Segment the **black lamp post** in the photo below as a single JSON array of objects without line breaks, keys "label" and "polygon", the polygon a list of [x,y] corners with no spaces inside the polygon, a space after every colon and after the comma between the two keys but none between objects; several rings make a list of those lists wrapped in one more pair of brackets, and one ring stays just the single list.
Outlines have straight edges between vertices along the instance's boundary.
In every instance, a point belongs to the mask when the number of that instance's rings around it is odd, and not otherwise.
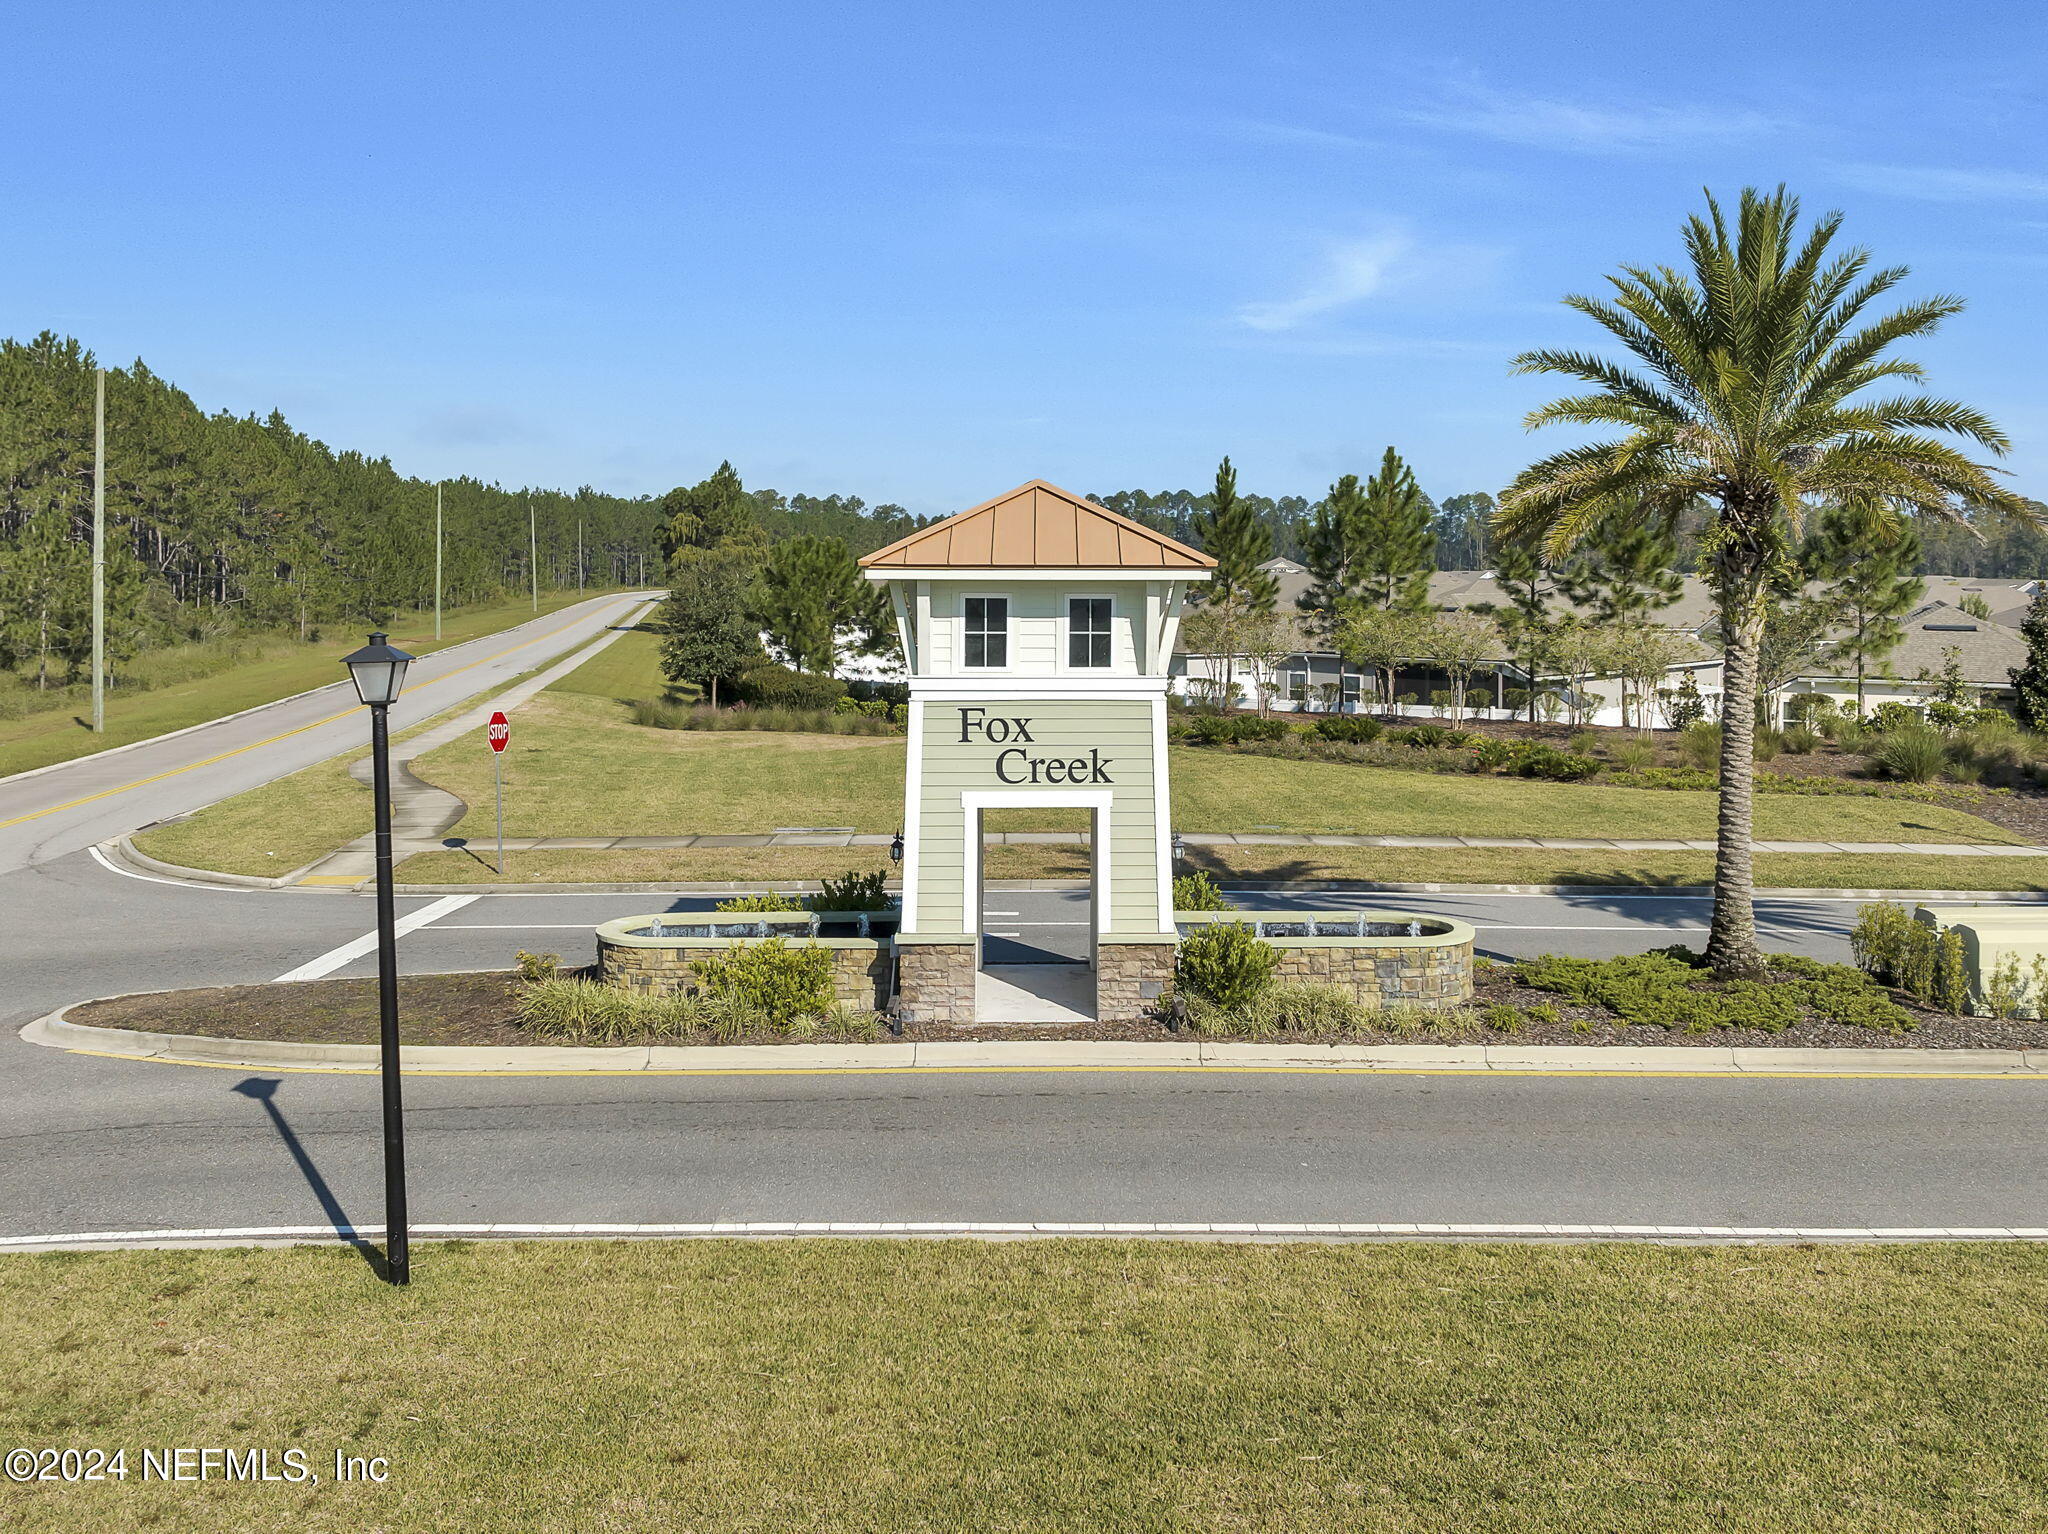
[{"label": "black lamp post", "polygon": [[380,1017],[380,1060],[385,1170],[386,1265],[388,1281],[397,1286],[409,1283],[409,1236],[404,1165],[397,998],[397,974],[387,710],[400,694],[411,655],[388,645],[386,633],[374,632],[366,646],[344,658],[360,699],[371,710]]}]

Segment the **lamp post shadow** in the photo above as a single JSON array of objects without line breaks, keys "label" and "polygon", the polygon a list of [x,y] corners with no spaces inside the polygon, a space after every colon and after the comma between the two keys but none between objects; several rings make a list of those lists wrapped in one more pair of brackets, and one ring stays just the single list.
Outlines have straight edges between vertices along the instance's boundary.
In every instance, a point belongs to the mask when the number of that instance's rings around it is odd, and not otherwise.
[{"label": "lamp post shadow", "polygon": [[389,1271],[384,1252],[358,1233],[338,1200],[292,1128],[274,1102],[274,1094],[282,1083],[276,1078],[249,1077],[238,1082],[230,1089],[261,1104],[276,1132],[319,1202],[329,1222],[337,1232],[363,1259],[380,1280],[389,1281]]}]

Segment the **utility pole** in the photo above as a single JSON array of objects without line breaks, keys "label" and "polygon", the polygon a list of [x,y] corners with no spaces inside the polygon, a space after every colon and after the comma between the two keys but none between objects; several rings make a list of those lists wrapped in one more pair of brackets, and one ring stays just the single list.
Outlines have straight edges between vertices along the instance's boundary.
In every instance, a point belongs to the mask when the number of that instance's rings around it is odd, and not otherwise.
[{"label": "utility pole", "polygon": [[442,638],[443,566],[443,487],[437,482],[436,489],[436,542],[435,581],[435,637],[438,644]]},{"label": "utility pole", "polygon": [[105,465],[105,369],[96,369],[95,426],[95,452],[91,594],[92,602],[92,728],[97,733],[104,733],[105,652],[104,647],[105,609],[105,506],[104,489]]},{"label": "utility pole", "polygon": [[585,583],[584,572],[584,524],[583,519],[579,518],[578,526],[577,559],[578,589],[580,593],[584,588]]},{"label": "utility pole", "polygon": [[529,493],[530,557],[530,568],[533,611],[538,612],[537,524],[532,499]]}]

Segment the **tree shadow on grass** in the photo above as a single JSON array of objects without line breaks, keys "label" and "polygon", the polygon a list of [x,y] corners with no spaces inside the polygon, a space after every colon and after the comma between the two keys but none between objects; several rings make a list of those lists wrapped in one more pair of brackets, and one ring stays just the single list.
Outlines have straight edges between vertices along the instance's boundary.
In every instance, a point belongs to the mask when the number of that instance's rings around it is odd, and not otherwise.
[{"label": "tree shadow on grass", "polygon": [[273,1100],[282,1082],[273,1078],[249,1077],[235,1084],[230,1090],[260,1103],[274,1128],[319,1202],[330,1224],[349,1246],[357,1252],[380,1280],[388,1280],[389,1272],[384,1253],[358,1233],[330,1187]]}]

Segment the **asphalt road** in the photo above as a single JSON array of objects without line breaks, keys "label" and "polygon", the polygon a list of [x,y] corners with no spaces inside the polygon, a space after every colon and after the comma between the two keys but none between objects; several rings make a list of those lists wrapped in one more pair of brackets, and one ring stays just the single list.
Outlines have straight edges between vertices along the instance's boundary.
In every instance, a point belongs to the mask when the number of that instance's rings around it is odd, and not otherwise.
[{"label": "asphalt road", "polygon": [[[364,714],[345,675],[327,687],[191,731],[0,781],[0,874],[58,858],[165,818],[186,813],[368,742]],[[502,684],[594,637],[646,598],[612,594],[559,610],[508,630],[433,653],[412,663],[401,699],[391,712],[394,730],[408,727],[476,694]]]},{"label": "asphalt road", "polygon": [[[409,1077],[406,1086],[415,1219],[427,1223],[715,1220],[1378,1221],[1891,1227],[2048,1225],[2039,1089],[2027,1081],[1389,1076],[1288,1073],[1042,1072],[923,1075]],[[346,954],[372,927],[372,903],[355,895],[200,888],[119,873],[74,848],[276,776],[355,742],[361,720],[330,694],[293,713],[7,785],[4,818],[27,816],[0,839],[0,1234],[377,1222],[379,1203],[377,1083],[373,1077],[248,1072],[90,1058],[24,1044],[10,1035],[31,1017],[94,994],[274,979],[293,972],[369,975],[373,960]],[[1471,920],[1483,951],[1506,957],[1560,947],[1605,954],[1699,939],[1707,903],[1672,894],[1368,897],[1321,894],[1258,901],[1283,907],[1399,907]],[[704,897],[479,894],[401,899],[400,918],[428,918],[400,943],[405,972],[504,967],[519,947],[588,956],[593,925],[614,916],[703,907]],[[417,718],[528,669],[618,615],[614,599],[450,655],[438,682],[430,659],[407,698]],[[1086,904],[1073,893],[991,889],[994,958],[1072,959],[1085,950]],[[1841,958],[1853,901],[1766,901],[1765,932],[1776,947]]]},{"label": "asphalt road", "polygon": [[[1887,1227],[2048,1224],[2037,1089],[2025,1081],[1491,1077],[1087,1072],[900,1076],[407,1078],[415,1218],[424,1222],[774,1220],[1350,1220]],[[0,1234],[376,1221],[379,1185],[375,1078],[245,1072],[87,1058],[9,1041],[0,1050]],[[80,855],[6,876],[10,940],[0,954],[0,1014],[11,1027],[81,994],[276,978],[367,932],[372,907],[359,896],[187,889],[117,874]],[[444,912],[400,941],[407,972],[502,966],[519,946],[586,955],[591,926],[614,915],[702,907],[703,898],[485,894],[455,905],[420,896],[400,901],[402,917],[442,903]],[[1483,949],[1507,955],[1552,947],[1571,929],[1608,951],[1673,942],[1704,921],[1704,905],[1687,897],[1472,896],[1403,902],[1476,921]],[[1851,902],[1771,902],[1773,935],[1810,953],[1838,953]],[[1079,902],[1056,892],[1013,891],[1019,940],[1063,947]],[[333,972],[370,974],[368,958]]]}]

